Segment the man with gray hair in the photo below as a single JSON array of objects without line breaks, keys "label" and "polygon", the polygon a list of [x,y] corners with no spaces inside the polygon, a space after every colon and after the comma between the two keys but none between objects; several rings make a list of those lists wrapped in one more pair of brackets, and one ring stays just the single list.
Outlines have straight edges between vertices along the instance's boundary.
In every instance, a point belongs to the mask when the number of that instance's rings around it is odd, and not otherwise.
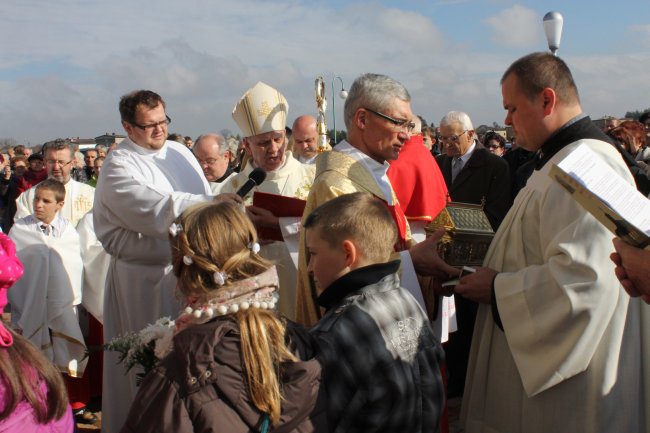
[{"label": "man with gray hair", "polygon": [[209,183],[211,189],[214,194],[218,194],[226,180],[233,174],[230,163],[231,159],[231,152],[227,140],[219,134],[213,133],[208,133],[198,137],[192,149],[194,155],[198,161],[205,176]]},{"label": "man with gray hair", "polygon": [[465,113],[460,111],[450,111],[440,120],[440,140],[444,145],[444,153],[436,158],[445,179],[452,201],[476,204],[484,203],[484,210],[494,230],[496,230],[508,211],[511,204],[510,197],[509,170],[508,165],[504,160],[490,153],[477,139],[476,134],[469,116]]},{"label": "man with gray hair", "polygon": [[[424,308],[425,302],[416,273],[423,275],[436,275],[443,278],[457,274],[456,270],[443,262],[434,251],[441,232],[418,244],[413,243],[408,223],[398,202],[386,173],[389,166],[387,161],[396,159],[415,126],[410,106],[410,95],[404,86],[390,77],[376,74],[364,74],[356,79],[352,85],[345,103],[344,114],[348,134],[347,139],[339,143],[333,151],[323,153],[318,159],[316,165],[316,178],[309,195],[303,216],[303,220],[318,206],[338,196],[360,191],[372,194],[385,202],[398,228],[399,238],[396,248],[402,259],[402,284]],[[314,285],[307,270],[309,259],[305,246],[305,234],[301,233],[299,265],[299,279],[297,289],[297,321],[311,326],[322,317]],[[425,292],[428,307],[433,306],[433,299]],[[431,315],[433,308],[427,308],[427,312]]]},{"label": "man with gray hair", "polygon": [[[70,177],[75,155],[74,147],[68,142],[61,138],[43,145],[43,151],[48,178],[56,179],[64,184],[66,191],[64,205],[59,214],[76,226],[83,215],[92,209],[94,200],[95,188],[84,183],[76,181]],[[16,200],[17,208],[14,221],[34,213],[33,205],[35,186],[20,195]]]},{"label": "man with gray hair", "polygon": [[[470,118],[466,113],[459,111],[451,111],[444,116],[440,122],[440,141],[444,146],[444,153],[436,157],[446,183],[451,201],[474,204],[483,204],[485,213],[493,229],[496,230],[510,208],[511,202],[509,168],[507,162],[490,152],[479,143]],[[470,348],[478,304],[461,296],[455,296],[457,331],[451,335],[445,347],[447,366],[449,375],[448,386],[448,398],[457,398],[462,396],[463,392]]]}]

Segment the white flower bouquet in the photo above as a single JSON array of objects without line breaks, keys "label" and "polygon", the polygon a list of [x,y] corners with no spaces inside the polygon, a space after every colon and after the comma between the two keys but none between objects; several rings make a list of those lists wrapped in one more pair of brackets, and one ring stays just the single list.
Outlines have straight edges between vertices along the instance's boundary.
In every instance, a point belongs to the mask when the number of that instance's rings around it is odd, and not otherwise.
[{"label": "white flower bouquet", "polygon": [[128,372],[135,367],[139,367],[142,370],[136,374],[138,386],[147,374],[168,354],[172,351],[172,343],[175,327],[175,322],[169,317],[164,317],[149,325],[138,332],[131,332],[113,339],[104,345],[104,350],[119,352],[119,358],[118,363],[123,364]]}]

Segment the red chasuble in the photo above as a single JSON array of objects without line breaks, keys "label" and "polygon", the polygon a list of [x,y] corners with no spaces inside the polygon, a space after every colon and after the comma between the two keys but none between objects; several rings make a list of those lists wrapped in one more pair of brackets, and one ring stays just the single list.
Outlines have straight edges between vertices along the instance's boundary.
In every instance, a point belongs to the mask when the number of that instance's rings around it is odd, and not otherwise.
[{"label": "red chasuble", "polygon": [[424,145],[421,135],[415,135],[406,141],[396,161],[391,161],[387,174],[402,209],[408,220],[419,220],[430,221],[437,216],[447,203],[448,190],[439,167],[434,158]]}]

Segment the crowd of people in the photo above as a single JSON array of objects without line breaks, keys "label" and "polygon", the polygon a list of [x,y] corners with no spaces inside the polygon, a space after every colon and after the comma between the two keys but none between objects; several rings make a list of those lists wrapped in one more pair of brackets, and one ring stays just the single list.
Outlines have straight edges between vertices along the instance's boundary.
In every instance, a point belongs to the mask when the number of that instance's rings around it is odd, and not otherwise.
[{"label": "crowd of people", "polygon": [[[435,128],[411,112],[411,95],[401,83],[382,74],[362,74],[351,85],[344,107],[346,138],[327,151],[320,150],[318,119],[303,113],[288,127],[289,103],[279,90],[259,81],[234,104],[233,115],[242,140],[207,131],[196,138],[170,133],[165,100],[155,91],[139,90],[123,95],[118,107],[126,138],[111,148],[100,146],[80,152],[67,140],[54,140],[34,152],[19,146],[1,160],[0,194],[4,210],[0,240],[0,308],[8,303],[11,320],[0,325],[0,431],[72,431],[75,423],[94,424],[98,419],[87,405],[100,395],[103,432],[503,432],[650,432],[650,251],[618,239],[549,175],[550,169],[585,145],[646,200],[650,191],[650,114],[597,127],[581,109],[579,92],[565,61],[548,53],[534,53],[516,60],[503,74],[501,84],[506,125],[512,127],[513,138],[494,130],[478,135],[470,117],[471,107],[446,113]],[[494,235],[481,267],[461,269],[446,262],[438,247],[446,229],[428,230],[428,226],[450,202],[480,205]],[[174,319],[173,333],[154,341],[159,360],[140,384],[135,368],[127,372],[117,352],[92,350],[114,339],[140,330],[166,316]]]}]

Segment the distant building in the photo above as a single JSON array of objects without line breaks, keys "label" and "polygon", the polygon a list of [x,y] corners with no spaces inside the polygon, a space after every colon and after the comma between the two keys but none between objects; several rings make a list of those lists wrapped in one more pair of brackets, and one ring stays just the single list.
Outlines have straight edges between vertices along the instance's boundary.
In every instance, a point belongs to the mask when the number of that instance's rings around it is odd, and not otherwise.
[{"label": "distant building", "polygon": [[113,133],[108,133],[94,138],[94,142],[98,145],[103,145],[109,148],[113,143],[118,144],[126,138],[126,136]]}]

